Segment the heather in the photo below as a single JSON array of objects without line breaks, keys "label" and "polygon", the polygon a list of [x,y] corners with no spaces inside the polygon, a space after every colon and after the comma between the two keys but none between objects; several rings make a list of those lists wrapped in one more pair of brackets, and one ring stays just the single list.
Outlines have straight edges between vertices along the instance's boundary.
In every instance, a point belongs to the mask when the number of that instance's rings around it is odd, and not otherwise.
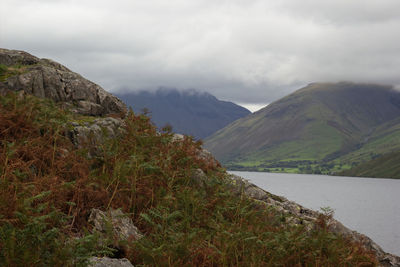
[{"label": "heather", "polygon": [[[167,126],[159,132],[146,114],[136,114],[131,111],[123,118],[123,129],[118,136],[109,136],[105,130],[101,142],[96,141],[96,136],[88,136],[87,141],[78,146],[72,142],[68,133],[76,126],[92,121],[93,117],[79,115],[61,108],[49,100],[14,93],[0,97],[0,266],[85,266],[91,256],[127,257],[134,265],[142,266],[376,266],[375,255],[353,241],[332,233],[328,230],[330,214],[321,215],[312,228],[291,223],[290,216],[244,195],[233,192],[229,179],[224,169],[213,159],[202,155],[201,142],[196,142],[190,137],[177,138]],[[143,239],[122,241],[104,237],[92,229],[87,219],[93,208],[104,210],[120,209],[130,218],[143,234]],[[193,173],[200,169],[205,175],[205,179],[196,179]]]}]

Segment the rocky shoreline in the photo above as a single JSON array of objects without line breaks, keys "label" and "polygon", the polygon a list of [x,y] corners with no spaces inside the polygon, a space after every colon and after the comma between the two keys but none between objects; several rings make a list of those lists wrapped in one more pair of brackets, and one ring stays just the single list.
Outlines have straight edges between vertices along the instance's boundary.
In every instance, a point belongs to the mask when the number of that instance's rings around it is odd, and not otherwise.
[{"label": "rocky shoreline", "polygon": [[[300,224],[305,225],[311,229],[321,214],[321,213],[308,209],[298,204],[283,197],[274,195],[256,186],[240,176],[229,174],[226,178],[231,185],[231,188],[238,196],[243,194],[248,197],[253,199],[258,203],[267,208],[270,207],[289,216],[288,224]],[[389,266],[400,266],[400,257],[389,253],[384,252],[382,248],[371,239],[369,237],[347,228],[342,223],[332,218],[328,223],[330,231],[344,236],[350,239],[361,243],[364,248],[375,252],[380,265],[384,267]],[[101,232],[104,232],[104,222],[101,220],[105,218],[113,225],[114,234],[121,240],[125,240],[129,237],[139,239],[142,235],[128,218],[123,219],[123,214],[119,211],[111,210],[107,212],[103,212],[98,210],[94,210],[88,219],[94,224],[96,229]],[[94,257],[90,261],[91,266],[95,267],[110,266],[132,266],[127,259],[111,259],[106,257],[102,258]],[[192,174],[192,179],[199,181],[203,180],[208,178],[200,169]]]},{"label": "rocky shoreline", "polygon": [[[239,176],[231,174],[228,176],[231,180],[233,190],[238,193],[242,192],[247,196],[263,204],[263,205],[272,207],[286,214],[289,214],[293,216],[291,223],[298,224],[304,224],[310,227],[316,222],[321,213],[312,210],[304,207],[292,201],[290,201],[283,197],[274,195],[262,189]],[[346,227],[338,221],[332,218],[328,223],[330,231],[342,235],[360,243],[367,249],[374,251],[376,254],[381,266],[400,266],[400,258],[399,256],[384,252],[382,248],[367,236],[352,230]]]}]

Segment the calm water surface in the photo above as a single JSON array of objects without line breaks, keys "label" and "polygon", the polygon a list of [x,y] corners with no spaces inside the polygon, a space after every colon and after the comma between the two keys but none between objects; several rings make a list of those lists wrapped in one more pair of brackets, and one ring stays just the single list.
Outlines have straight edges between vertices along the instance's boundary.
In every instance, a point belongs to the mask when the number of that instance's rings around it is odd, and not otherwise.
[{"label": "calm water surface", "polygon": [[274,194],[283,196],[304,206],[311,209],[318,210],[322,207],[330,207],[334,209],[335,213],[334,217],[348,227],[370,237],[386,251],[400,256],[400,180],[390,179],[361,178],[347,177],[339,177],[320,175],[288,174],[255,172],[229,172],[247,179],[258,186]]}]

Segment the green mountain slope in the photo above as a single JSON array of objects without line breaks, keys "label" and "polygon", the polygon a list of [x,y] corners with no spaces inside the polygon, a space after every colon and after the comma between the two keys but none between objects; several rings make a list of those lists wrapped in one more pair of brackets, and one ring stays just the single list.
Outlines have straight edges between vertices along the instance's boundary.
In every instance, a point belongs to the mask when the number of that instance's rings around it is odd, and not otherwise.
[{"label": "green mountain slope", "polygon": [[[363,160],[372,158],[367,144],[374,148],[379,145],[381,155],[394,148],[393,141],[399,132],[400,102],[400,93],[393,90],[388,86],[368,84],[343,83],[315,83],[307,86],[253,114],[239,120],[219,131],[205,141],[205,147],[209,150],[228,168],[235,169],[267,170],[304,171],[309,172],[311,168],[318,166],[332,170],[341,167],[348,168],[355,159],[345,157],[350,153],[358,150],[365,154]],[[391,147],[385,147],[391,143]]]},{"label": "green mountain slope", "polygon": [[383,178],[400,178],[400,152],[394,152],[382,156],[378,158],[365,162],[359,165],[348,170],[342,171],[337,175],[348,176],[368,177]]},{"label": "green mountain slope", "polygon": [[375,129],[368,135],[365,138],[363,142],[358,145],[359,148],[347,154],[342,156],[335,160],[337,162],[344,162],[351,163],[354,165],[373,159],[377,158],[387,153],[390,153],[394,151],[400,151],[400,117],[395,119],[381,125]]}]

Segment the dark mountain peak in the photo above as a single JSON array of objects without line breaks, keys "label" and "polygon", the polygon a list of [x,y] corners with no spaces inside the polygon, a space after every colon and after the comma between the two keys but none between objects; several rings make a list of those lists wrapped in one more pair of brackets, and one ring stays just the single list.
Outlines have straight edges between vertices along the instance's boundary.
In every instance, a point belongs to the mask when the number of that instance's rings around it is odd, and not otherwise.
[{"label": "dark mountain peak", "polygon": [[119,95],[126,103],[132,107],[135,112],[139,112],[145,108],[150,110],[153,122],[160,128],[167,124],[172,125],[175,132],[192,135],[197,138],[203,138],[210,135],[216,131],[222,128],[235,120],[250,114],[248,110],[231,102],[221,101],[214,96],[206,92],[200,91],[194,89],[184,90],[180,90],[173,88],[160,87],[157,91],[151,93],[145,92],[132,92]]},{"label": "dark mountain peak", "polygon": [[153,93],[159,96],[161,96],[173,98],[193,98],[208,99],[218,101],[218,99],[214,96],[207,92],[201,91],[194,89],[181,89],[165,87],[160,87]]},{"label": "dark mountain peak", "polygon": [[152,92],[152,94],[162,96],[179,97],[181,95],[179,90],[175,88],[161,87],[156,90],[157,91]]}]

